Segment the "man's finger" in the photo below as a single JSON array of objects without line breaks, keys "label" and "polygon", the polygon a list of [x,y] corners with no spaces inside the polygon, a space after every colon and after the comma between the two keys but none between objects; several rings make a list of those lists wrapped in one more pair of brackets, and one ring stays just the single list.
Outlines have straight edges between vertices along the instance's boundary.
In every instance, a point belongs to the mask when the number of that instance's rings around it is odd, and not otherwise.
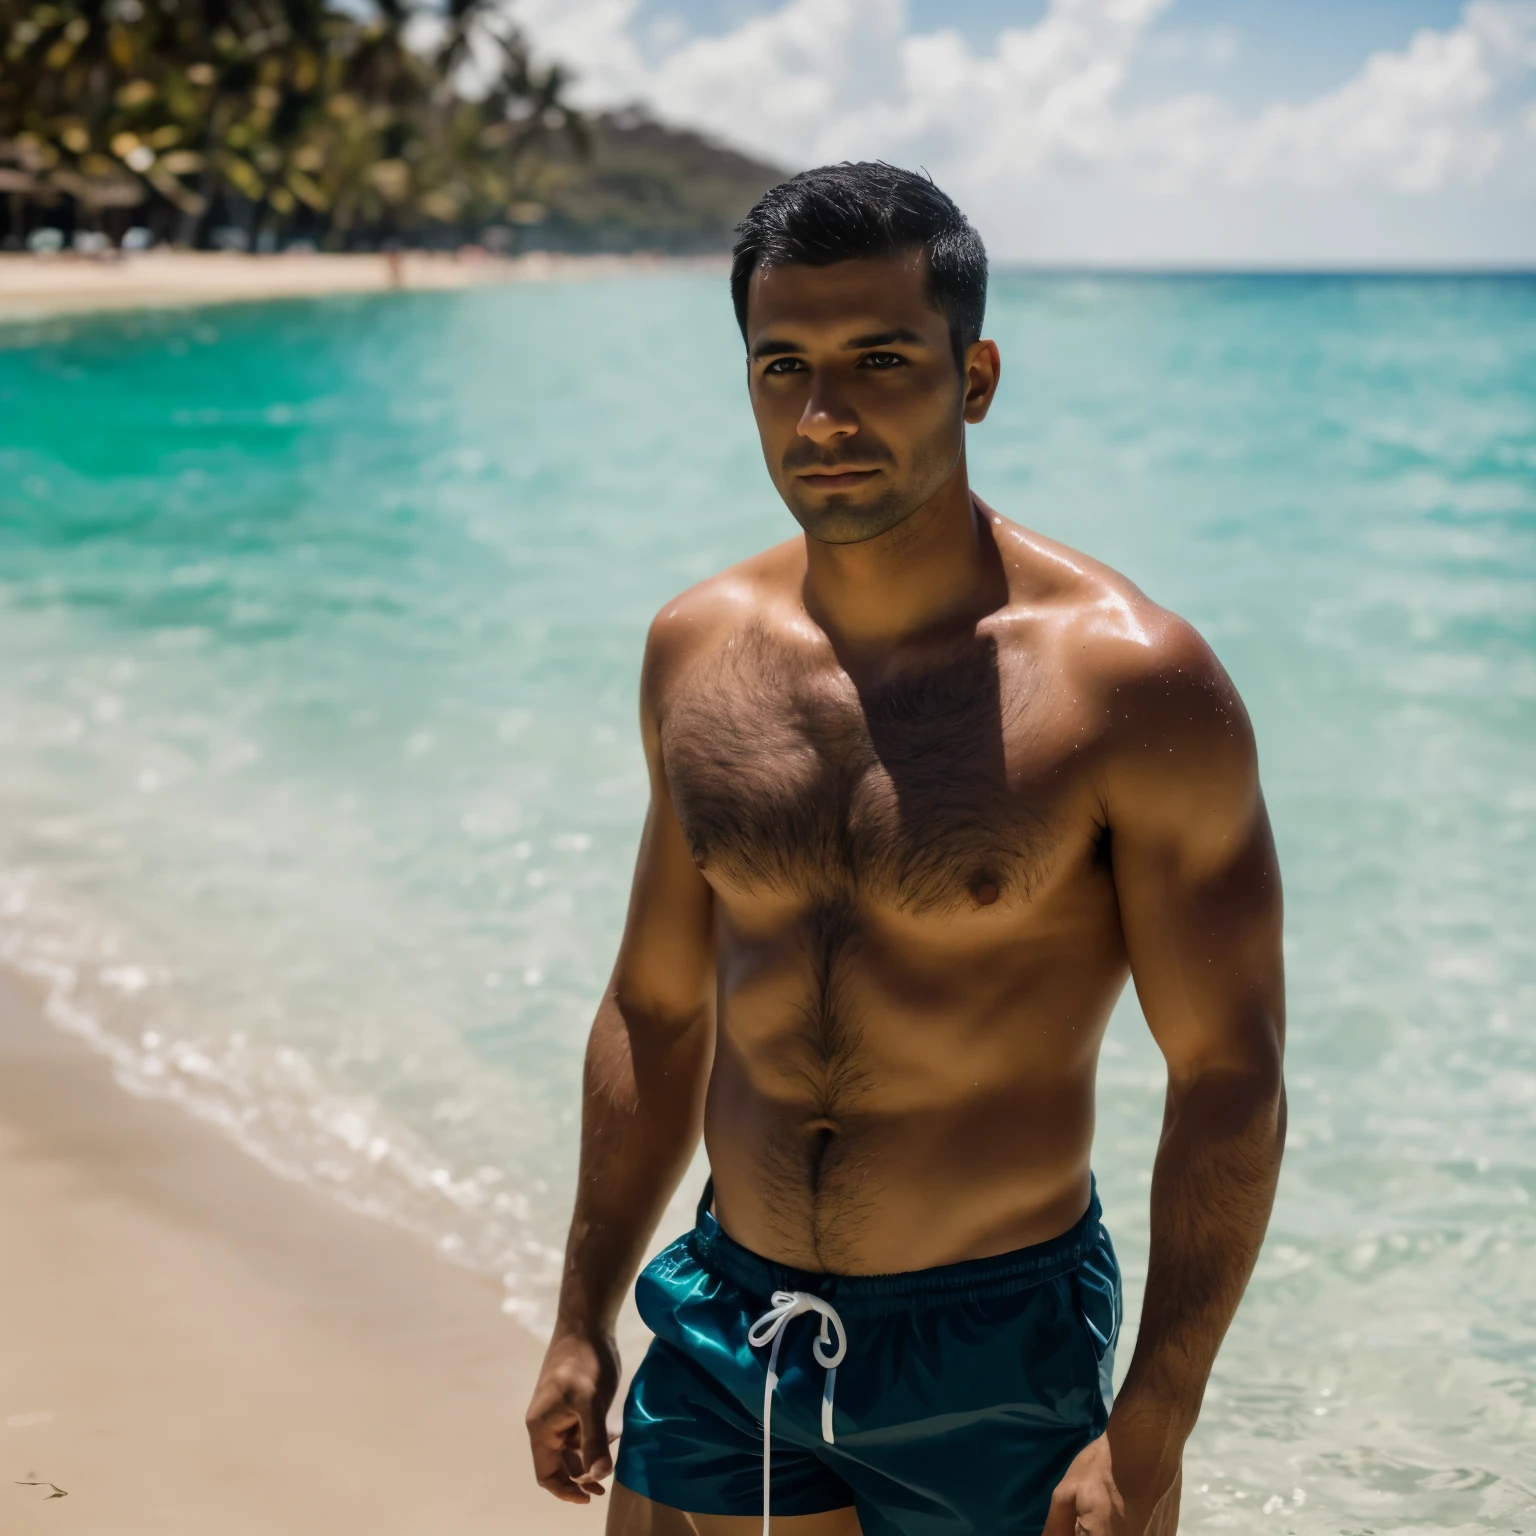
[{"label": "man's finger", "polygon": [[590,1502],[590,1495],[576,1482],[581,1470],[581,1459],[577,1449],[579,1422],[576,1414],[563,1405],[552,1405],[541,1412],[530,1411],[527,1424],[536,1479],[541,1487],[563,1501],[584,1504]]},{"label": "man's finger", "polygon": [[566,1463],[569,1452],[558,1448],[534,1445],[534,1469],[539,1485],[562,1500],[579,1503],[589,1502],[589,1495],[579,1487]]},{"label": "man's finger", "polygon": [[1048,1517],[1041,1531],[1041,1536],[1078,1536],[1078,1502],[1074,1491],[1058,1487],[1052,1497]]},{"label": "man's finger", "polygon": [[552,1448],[547,1446],[535,1454],[535,1473],[541,1486],[564,1501],[584,1504],[589,1502],[589,1494],[579,1485],[578,1478],[580,1470],[579,1457],[570,1441],[564,1441]]},{"label": "man's finger", "polygon": [[590,1503],[590,1495],[578,1485],[561,1469],[547,1476],[538,1477],[539,1485],[562,1501],[580,1504]]},{"label": "man's finger", "polygon": [[[594,1402],[589,1399],[578,1408],[580,1426],[583,1481],[595,1484],[609,1476],[613,1470],[605,1413],[599,1412]],[[603,1491],[594,1487],[594,1491]]]}]

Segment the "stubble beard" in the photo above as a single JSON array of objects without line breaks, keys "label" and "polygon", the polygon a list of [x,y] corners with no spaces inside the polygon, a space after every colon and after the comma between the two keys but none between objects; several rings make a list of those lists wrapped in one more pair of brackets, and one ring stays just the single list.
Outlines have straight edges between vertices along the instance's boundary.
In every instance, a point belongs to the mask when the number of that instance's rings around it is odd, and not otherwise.
[{"label": "stubble beard", "polygon": [[861,543],[877,538],[903,522],[916,511],[921,502],[893,486],[870,503],[853,505],[850,497],[835,495],[820,500],[820,504],[814,508],[791,505],[790,509],[807,536],[826,544],[845,545]]},{"label": "stubble beard", "polygon": [[786,496],[785,502],[807,536],[829,545],[850,545],[874,540],[906,521],[933,497],[953,472],[960,459],[957,445],[946,443],[933,445],[913,464],[913,471],[905,485],[891,484],[869,502],[857,502],[853,496],[838,493],[818,499],[815,505],[800,504]]}]

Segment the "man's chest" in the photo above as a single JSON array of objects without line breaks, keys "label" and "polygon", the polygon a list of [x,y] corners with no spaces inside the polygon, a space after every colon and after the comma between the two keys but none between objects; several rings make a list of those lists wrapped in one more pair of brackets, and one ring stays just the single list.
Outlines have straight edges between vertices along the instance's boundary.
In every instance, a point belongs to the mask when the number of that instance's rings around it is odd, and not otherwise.
[{"label": "man's chest", "polygon": [[669,701],[662,725],[663,756],[677,813],[696,861],[712,880],[745,892],[822,901],[852,894],[918,914],[1029,900],[1048,878],[1081,817],[1081,773],[1074,770],[1068,706],[1027,662],[1001,663],[991,647],[872,686],[858,686],[838,668],[789,666],[761,647],[746,645],[686,679]]}]

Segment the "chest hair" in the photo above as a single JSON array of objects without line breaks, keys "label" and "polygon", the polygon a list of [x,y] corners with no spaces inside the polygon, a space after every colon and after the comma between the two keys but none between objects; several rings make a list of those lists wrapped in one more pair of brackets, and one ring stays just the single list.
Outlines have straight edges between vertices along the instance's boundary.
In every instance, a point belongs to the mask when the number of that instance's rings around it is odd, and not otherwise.
[{"label": "chest hair", "polygon": [[831,659],[797,651],[757,627],[745,630],[682,681],[662,720],[662,749],[678,815],[697,863],[739,887],[828,903],[859,895],[915,913],[935,912],[1007,894],[1028,897],[1042,874],[1052,835],[1048,819],[1009,784],[1007,745],[1027,737],[1029,704],[1039,691],[1027,663],[1012,661],[1004,674],[994,642],[980,641],[929,667],[860,690]]}]

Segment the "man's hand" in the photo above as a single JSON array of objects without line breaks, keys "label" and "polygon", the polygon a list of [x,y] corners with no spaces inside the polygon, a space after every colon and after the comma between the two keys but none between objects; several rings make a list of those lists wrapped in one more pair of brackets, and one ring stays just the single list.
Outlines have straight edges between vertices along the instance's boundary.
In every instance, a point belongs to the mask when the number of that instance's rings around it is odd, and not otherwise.
[{"label": "man's hand", "polygon": [[546,1355],[526,1417],[536,1475],[539,1484],[563,1501],[584,1504],[605,1492],[601,1482],[613,1473],[606,1419],[619,1380],[620,1362],[616,1345],[611,1336],[588,1336],[557,1332]]},{"label": "man's hand", "polygon": [[1176,1467],[1171,1480],[1163,1479],[1147,1490],[1131,1493],[1116,1484],[1111,1436],[1107,1433],[1092,1441],[1073,1461],[1052,1496],[1049,1515],[1040,1536],[1176,1536],[1181,1473]]}]

